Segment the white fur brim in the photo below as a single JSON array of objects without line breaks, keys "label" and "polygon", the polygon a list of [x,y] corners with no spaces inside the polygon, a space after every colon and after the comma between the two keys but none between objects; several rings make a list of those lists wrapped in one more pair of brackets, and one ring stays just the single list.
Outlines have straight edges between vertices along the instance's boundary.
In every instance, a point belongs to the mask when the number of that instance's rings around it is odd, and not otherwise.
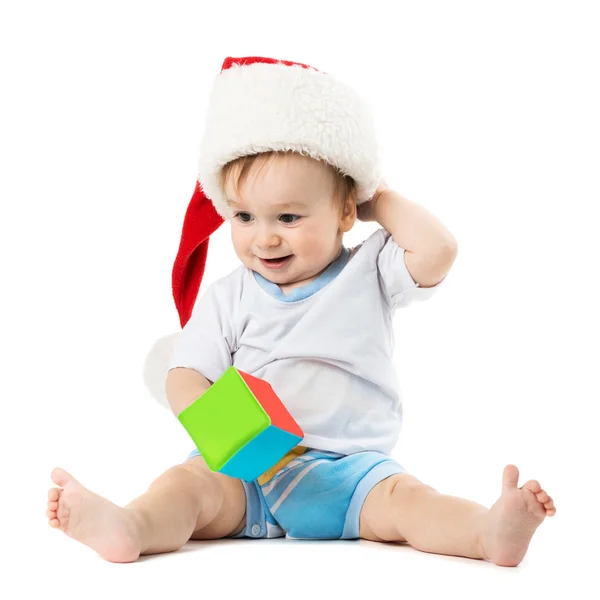
[{"label": "white fur brim", "polygon": [[238,157],[273,150],[292,150],[332,164],[357,182],[359,203],[365,202],[374,194],[380,179],[380,174],[376,135],[370,107],[356,91],[328,74],[294,65],[256,63],[251,65],[234,65],[217,76],[209,98],[205,131],[200,147],[198,179],[207,197],[211,199],[218,213],[227,218],[227,208],[218,177],[224,165]]}]

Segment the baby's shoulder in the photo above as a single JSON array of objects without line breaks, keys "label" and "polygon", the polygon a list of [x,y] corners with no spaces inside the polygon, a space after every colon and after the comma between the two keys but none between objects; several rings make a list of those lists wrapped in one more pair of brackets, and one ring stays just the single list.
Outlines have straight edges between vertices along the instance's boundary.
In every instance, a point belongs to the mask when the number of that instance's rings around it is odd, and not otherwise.
[{"label": "baby's shoulder", "polygon": [[244,265],[239,265],[226,275],[219,278],[214,281],[212,285],[219,287],[223,289],[237,285],[238,282],[242,280],[247,269]]},{"label": "baby's shoulder", "polygon": [[353,247],[349,248],[350,252],[350,259],[360,252],[361,255],[379,253],[385,244],[389,235],[387,231],[383,228],[379,228],[372,233],[372,234],[357,245]]},{"label": "baby's shoulder", "polygon": [[241,298],[244,284],[244,277],[246,269],[242,264],[228,274],[212,281],[206,288],[202,295],[208,300],[216,301],[220,304],[235,302],[235,300]]}]

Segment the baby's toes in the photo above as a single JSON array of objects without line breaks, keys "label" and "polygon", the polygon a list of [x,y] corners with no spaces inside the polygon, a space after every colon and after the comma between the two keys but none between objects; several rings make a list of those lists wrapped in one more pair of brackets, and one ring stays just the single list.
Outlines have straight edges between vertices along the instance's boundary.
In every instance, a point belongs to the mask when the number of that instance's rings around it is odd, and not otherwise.
[{"label": "baby's toes", "polygon": [[542,504],[544,504],[550,500],[550,499],[547,493],[542,489],[541,491],[536,494],[536,497],[538,501]]},{"label": "baby's toes", "polygon": [[49,525],[55,528],[59,528],[64,529],[68,521],[69,514],[70,512],[64,501],[61,502],[61,497],[64,490],[57,488],[53,488],[49,491],[46,515],[49,520]]},{"label": "baby's toes", "polygon": [[67,506],[65,502],[60,502],[56,512],[56,517],[60,524],[61,530],[66,528],[70,518],[70,507]]},{"label": "baby's toes", "polygon": [[47,515],[49,525],[54,528],[59,528],[60,526],[60,522],[58,518],[57,519],[57,514],[56,510],[51,510],[53,509],[48,508],[46,512],[46,517]]},{"label": "baby's toes", "polygon": [[546,516],[546,511],[543,504],[539,502],[536,494],[530,492],[529,490],[525,489],[523,492],[523,498],[525,502],[527,511],[538,518],[542,518]]},{"label": "baby's toes", "polygon": [[535,494],[537,494],[542,491],[542,489],[540,483],[536,480],[528,480],[522,487],[522,489],[526,489],[530,491]]},{"label": "baby's toes", "polygon": [[57,517],[57,513],[59,505],[59,499],[61,490],[57,488],[51,488],[48,493],[48,499],[47,506],[46,515],[49,520],[49,525],[57,529],[60,525],[59,519]]},{"label": "baby's toes", "polygon": [[553,516],[556,512],[556,510],[553,499],[550,497],[548,497],[548,501],[544,502],[544,507],[548,516]]},{"label": "baby's toes", "polygon": [[539,503],[543,505],[545,510],[548,515],[554,514],[556,512],[552,498],[542,489],[542,490],[535,495]]}]

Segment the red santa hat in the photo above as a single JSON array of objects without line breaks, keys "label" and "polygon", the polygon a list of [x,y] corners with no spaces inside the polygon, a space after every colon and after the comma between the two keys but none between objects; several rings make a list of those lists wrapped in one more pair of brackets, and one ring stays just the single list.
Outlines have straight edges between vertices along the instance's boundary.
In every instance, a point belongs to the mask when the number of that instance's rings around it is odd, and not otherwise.
[{"label": "red santa hat", "polygon": [[201,142],[198,174],[195,190],[185,215],[180,244],[172,272],[172,290],[181,325],[185,326],[191,315],[205,269],[210,235],[219,228],[227,216],[227,208],[220,182],[221,169],[231,161],[243,156],[270,151],[294,151],[329,163],[356,181],[359,205],[372,197],[380,180],[376,136],[370,108],[363,98],[346,84],[330,75],[304,64],[261,57],[229,58],[224,61],[220,74],[216,76],[209,99],[205,132]]}]

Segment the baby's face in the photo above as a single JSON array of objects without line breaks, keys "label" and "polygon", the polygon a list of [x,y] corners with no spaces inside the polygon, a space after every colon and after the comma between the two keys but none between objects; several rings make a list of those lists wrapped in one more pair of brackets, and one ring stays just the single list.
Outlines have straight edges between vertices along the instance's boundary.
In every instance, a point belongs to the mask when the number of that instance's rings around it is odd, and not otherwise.
[{"label": "baby's face", "polygon": [[[294,153],[274,157],[273,162],[259,170],[254,168],[240,188],[239,196],[235,194],[231,181],[226,181],[225,192],[229,205],[229,218],[231,222],[232,239],[236,253],[245,266],[259,273],[272,282],[282,286],[285,291],[304,285],[315,279],[340,253],[343,233],[352,227],[355,218],[343,218],[333,197],[334,178],[327,166],[317,161]],[[267,259],[284,259],[271,262]]]}]

